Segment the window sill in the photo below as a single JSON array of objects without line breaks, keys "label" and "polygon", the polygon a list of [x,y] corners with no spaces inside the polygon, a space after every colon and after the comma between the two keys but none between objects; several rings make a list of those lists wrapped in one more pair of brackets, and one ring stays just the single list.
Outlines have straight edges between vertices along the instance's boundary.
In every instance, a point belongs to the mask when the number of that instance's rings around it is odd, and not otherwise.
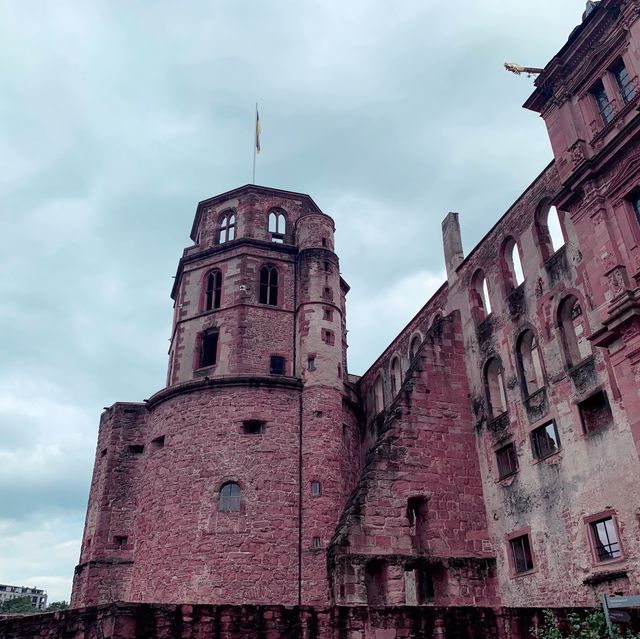
[{"label": "window sill", "polygon": [[496,480],[496,484],[503,485],[501,486],[507,487],[511,486],[516,476],[518,475],[519,469],[507,475],[500,477]]},{"label": "window sill", "polygon": [[523,572],[517,573],[513,573],[510,575],[512,579],[517,579],[525,577],[528,577],[537,573],[539,568],[535,567],[530,570]]},{"label": "window sill", "polygon": [[[531,463],[532,467],[538,464],[549,460],[553,460],[553,463],[559,463],[561,459],[561,453],[563,449],[561,448],[556,451],[550,454],[540,458],[535,458]],[[552,459],[556,457],[558,459]]]},{"label": "window sill", "polygon": [[214,373],[216,368],[217,364],[215,364],[208,366],[199,368],[194,370],[194,376],[200,377],[204,377],[211,373]]}]

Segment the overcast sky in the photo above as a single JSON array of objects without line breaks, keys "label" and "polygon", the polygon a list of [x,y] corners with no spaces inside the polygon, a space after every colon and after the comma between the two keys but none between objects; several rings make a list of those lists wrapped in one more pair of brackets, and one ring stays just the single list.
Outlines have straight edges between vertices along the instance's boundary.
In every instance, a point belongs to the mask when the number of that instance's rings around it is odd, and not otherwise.
[{"label": "overcast sky", "polygon": [[0,0],[0,582],[47,588],[51,600],[67,599],[79,551],[100,410],[118,400],[141,401],[163,386],[170,329],[172,275],[188,237],[197,201],[251,181],[254,104],[259,101],[263,134],[256,179],[259,184],[308,193],[335,221],[342,274],[352,287],[348,300],[350,372],[362,373],[444,279],[439,223],[449,210],[460,211],[465,250],[469,250],[552,158],[546,131],[538,115],[520,108],[532,89],[532,80],[505,72],[505,60],[542,67],[564,43],[583,12],[584,0],[368,0],[191,0],[183,2],[160,0]]}]

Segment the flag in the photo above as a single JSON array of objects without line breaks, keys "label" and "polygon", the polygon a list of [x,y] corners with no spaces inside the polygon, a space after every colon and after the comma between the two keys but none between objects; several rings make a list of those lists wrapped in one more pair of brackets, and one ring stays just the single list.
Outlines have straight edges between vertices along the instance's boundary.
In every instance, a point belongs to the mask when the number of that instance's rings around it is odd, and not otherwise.
[{"label": "flag", "polygon": [[259,155],[261,149],[260,144],[260,137],[261,129],[258,111],[256,107],[256,114],[255,137],[255,145],[256,151]]}]

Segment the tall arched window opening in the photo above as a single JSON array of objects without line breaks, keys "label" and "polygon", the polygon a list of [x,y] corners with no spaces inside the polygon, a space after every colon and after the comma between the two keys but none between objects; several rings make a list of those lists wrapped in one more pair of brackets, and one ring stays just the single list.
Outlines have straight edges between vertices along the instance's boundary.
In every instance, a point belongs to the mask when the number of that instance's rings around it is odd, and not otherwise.
[{"label": "tall arched window opening", "polygon": [[421,343],[421,338],[419,335],[415,335],[411,340],[409,354],[411,360],[413,360],[419,352]]},{"label": "tall arched window opening", "polygon": [[219,243],[221,244],[231,240],[235,239],[235,214],[232,212],[224,214],[221,218],[220,224],[219,239]]},{"label": "tall arched window opening", "polygon": [[219,509],[222,512],[227,512],[240,511],[240,503],[241,493],[239,485],[234,482],[227,482],[220,488]]},{"label": "tall arched window opening", "polygon": [[206,281],[206,289],[205,310],[219,309],[221,302],[222,278],[222,271],[215,270],[208,274]]},{"label": "tall arched window opening", "polygon": [[402,375],[400,361],[398,357],[396,357],[392,360],[391,367],[391,383],[392,393],[394,397],[399,391],[402,384]]},{"label": "tall arched window opening", "polygon": [[489,417],[496,418],[507,410],[507,405],[503,378],[501,361],[497,358],[491,358],[485,366],[485,385],[488,404]]},{"label": "tall arched window opening", "polygon": [[384,410],[384,393],[382,376],[378,375],[376,379],[374,387],[374,391],[375,413],[378,414]]},{"label": "tall arched window opening", "polygon": [[286,226],[285,215],[279,211],[271,211],[269,215],[269,232],[271,233],[272,241],[276,243],[283,243]]},{"label": "tall arched window opening", "polygon": [[470,301],[472,314],[477,324],[483,321],[492,311],[490,301],[489,290],[487,280],[482,270],[478,270],[472,279],[470,294]]},{"label": "tall arched window opening", "polygon": [[537,339],[532,330],[525,330],[520,336],[517,343],[517,355],[519,372],[521,377],[521,382],[525,398],[531,395],[544,385],[542,361]]},{"label": "tall arched window opening", "polygon": [[259,302],[262,304],[277,306],[278,302],[278,272],[275,267],[263,266],[260,270],[260,281]]},{"label": "tall arched window opening", "polygon": [[570,295],[561,302],[558,313],[558,318],[561,337],[567,363],[571,367],[575,366],[591,354],[591,349],[587,337],[589,332],[587,322],[580,304],[575,296]]},{"label": "tall arched window opening", "polygon": [[548,208],[544,207],[540,210],[537,216],[537,227],[538,237],[543,259],[545,260],[563,247],[565,243],[561,218],[564,218],[564,214],[560,214],[554,206]]},{"label": "tall arched window opening", "polygon": [[502,268],[505,287],[507,293],[524,282],[524,275],[521,263],[520,253],[520,249],[518,244],[514,238],[508,238],[503,246],[502,255]]}]

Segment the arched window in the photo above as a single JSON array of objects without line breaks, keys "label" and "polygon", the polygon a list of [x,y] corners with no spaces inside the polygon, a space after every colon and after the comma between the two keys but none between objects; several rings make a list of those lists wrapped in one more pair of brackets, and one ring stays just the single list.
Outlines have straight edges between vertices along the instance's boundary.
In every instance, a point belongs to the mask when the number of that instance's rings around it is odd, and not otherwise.
[{"label": "arched window", "polygon": [[571,367],[575,366],[585,358],[591,355],[591,349],[587,337],[589,332],[587,322],[580,304],[575,296],[570,295],[561,302],[558,313],[558,319],[561,336],[567,364]]},{"label": "arched window", "polygon": [[220,222],[219,241],[220,244],[233,240],[235,237],[235,215],[233,212],[229,212],[222,215]]},{"label": "arched window", "polygon": [[227,512],[240,511],[240,501],[241,493],[239,485],[234,482],[227,482],[220,488],[219,509],[222,512]]},{"label": "arched window", "polygon": [[536,336],[532,331],[527,329],[519,336],[517,344],[517,358],[519,371],[521,378],[521,382],[524,394],[527,397],[531,395],[544,385],[544,380],[541,355]]},{"label": "arched window", "polygon": [[215,270],[208,274],[206,281],[206,287],[205,310],[219,309],[221,302],[222,276],[221,271]]},{"label": "arched window", "polygon": [[564,214],[560,215],[555,206],[548,207],[544,205],[538,213],[536,220],[539,243],[542,253],[543,259],[546,260],[557,251],[565,245],[561,217],[564,218]]},{"label": "arched window", "polygon": [[519,245],[514,238],[508,238],[503,245],[502,256],[502,265],[503,276],[505,283],[505,288],[507,293],[524,282],[524,277],[521,262]]},{"label": "arched window", "polygon": [[396,357],[392,360],[390,369],[391,375],[391,385],[393,397],[397,394],[401,387],[402,383],[402,375],[400,361],[398,357]]},{"label": "arched window", "polygon": [[419,351],[421,343],[421,339],[420,335],[415,335],[411,340],[410,345],[409,354],[411,362],[415,358]]},{"label": "arched window", "polygon": [[375,413],[378,414],[384,410],[384,396],[383,383],[381,375],[377,376],[374,387],[374,391]]},{"label": "arched window", "polygon": [[475,274],[471,281],[470,300],[472,314],[476,323],[479,323],[487,317],[492,312],[491,307],[487,280],[482,270],[478,270]]},{"label": "arched window", "polygon": [[278,243],[283,243],[286,227],[286,223],[284,214],[278,210],[270,211],[269,218],[269,231],[272,237],[272,241]]},{"label": "arched window", "polygon": [[278,302],[278,272],[276,268],[272,266],[263,266],[260,270],[260,281],[259,302],[262,304],[277,306]]},{"label": "arched window", "polygon": [[497,417],[506,411],[507,407],[501,363],[499,359],[494,357],[488,361],[485,367],[485,373],[484,377],[488,406],[489,416],[493,418]]}]

